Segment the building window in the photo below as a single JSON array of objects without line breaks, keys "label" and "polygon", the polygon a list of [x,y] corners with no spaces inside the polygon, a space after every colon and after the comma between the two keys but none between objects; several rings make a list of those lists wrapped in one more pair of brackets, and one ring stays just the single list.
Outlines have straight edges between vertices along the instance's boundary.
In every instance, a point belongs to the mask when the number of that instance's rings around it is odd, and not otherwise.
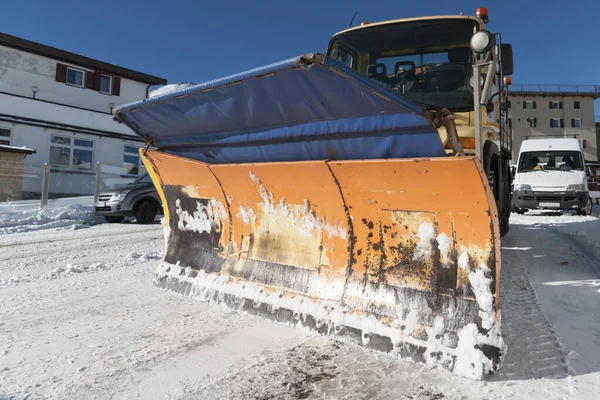
[{"label": "building window", "polygon": [[124,148],[124,153],[123,160],[124,166],[126,170],[126,174],[131,175],[138,175],[140,168],[140,159],[137,147],[125,145]]},{"label": "building window", "polygon": [[574,101],[574,109],[580,109],[580,101]]},{"label": "building window", "polygon": [[84,71],[68,67],[67,66],[67,70],[66,83],[70,85],[77,86],[83,88],[84,86]]},{"label": "building window", "polygon": [[536,101],[523,101],[523,108],[526,109],[536,109]]},{"label": "building window", "polygon": [[580,118],[572,118],[571,121],[571,126],[574,128],[582,128],[582,119]]},{"label": "building window", "polygon": [[102,74],[100,80],[100,87],[99,91],[102,93],[107,94],[111,94],[112,82],[112,78],[111,76]]},{"label": "building window", "polygon": [[550,101],[549,104],[549,108],[552,109],[562,109],[563,107],[562,101]]},{"label": "building window", "polygon": [[563,128],[564,126],[563,119],[555,118],[551,118],[550,121],[550,127],[553,128]]},{"label": "building window", "polygon": [[537,124],[537,122],[536,118],[527,118],[527,128],[536,128]]},{"label": "building window", "polygon": [[52,135],[51,139],[50,156],[50,164],[54,166],[73,169],[88,170],[92,170],[93,154],[93,141]]},{"label": "building window", "polygon": [[0,145],[10,145],[11,134],[11,130],[9,129],[4,128],[0,128]]}]

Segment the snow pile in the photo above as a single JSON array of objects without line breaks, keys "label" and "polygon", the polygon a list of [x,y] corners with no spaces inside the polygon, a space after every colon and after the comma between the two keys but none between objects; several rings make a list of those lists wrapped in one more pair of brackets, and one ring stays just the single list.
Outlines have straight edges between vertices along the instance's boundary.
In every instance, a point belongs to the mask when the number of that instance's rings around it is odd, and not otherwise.
[{"label": "snow pile", "polygon": [[164,95],[181,90],[191,87],[196,85],[194,83],[178,82],[180,83],[165,85],[157,89],[150,92],[149,94],[149,98],[152,98]]},{"label": "snow pile", "polygon": [[76,274],[91,273],[105,271],[117,268],[128,267],[145,262],[162,259],[164,254],[161,252],[139,252],[133,251],[122,258],[112,262],[85,264],[78,264],[68,263],[63,267],[59,267],[47,272],[48,273],[38,275],[30,274],[23,276],[16,275],[6,280],[0,280],[0,287],[6,287],[15,286],[22,283],[31,282],[41,280],[51,280],[65,277]]},{"label": "snow pile", "polygon": [[436,239],[440,252],[442,265],[445,267],[449,267],[451,265],[451,261],[449,258],[451,247],[451,241],[448,235],[443,231]]},{"label": "snow pile", "polygon": [[419,227],[418,231],[420,240],[416,247],[414,251],[413,260],[416,261],[420,261],[424,258],[430,258],[432,251],[432,242],[435,236],[435,229],[432,223],[428,222],[423,222]]},{"label": "snow pile", "polygon": [[[302,207],[295,205],[290,206],[283,197],[276,203],[273,193],[268,190],[263,184],[258,176],[249,170],[249,176],[252,181],[259,185],[259,193],[263,201],[263,209],[265,213],[275,220],[280,216],[289,219],[288,227],[293,226],[297,228],[299,232],[305,236],[309,236],[320,230],[325,231],[330,239],[335,236],[346,239],[347,233],[347,229],[343,223],[339,223],[335,225],[326,220],[325,215],[318,218],[309,200],[304,198]],[[256,216],[255,211],[251,208],[240,205],[239,210],[236,216],[246,224],[256,221]]]},{"label": "snow pile", "polygon": [[[492,279],[485,276],[483,269],[478,269],[469,273],[468,277],[480,309],[479,314],[482,320],[482,327],[485,329],[490,329],[494,321],[493,304],[493,296],[490,290],[490,286]],[[482,266],[488,267],[483,264]]]},{"label": "snow pile", "polygon": [[179,217],[178,224],[178,229],[181,231],[194,231],[200,233],[207,232],[205,233],[210,233],[215,222],[214,219],[209,217],[207,207],[199,201],[197,203],[197,210],[191,214],[181,208],[181,202],[178,198],[176,201],[176,213]]},{"label": "snow pile", "polygon": [[90,206],[72,204],[66,206],[44,210],[31,210],[8,212],[4,212],[0,213],[0,235],[14,233],[28,232],[49,229],[76,229],[85,228],[102,221],[102,218],[94,215],[94,208]]}]

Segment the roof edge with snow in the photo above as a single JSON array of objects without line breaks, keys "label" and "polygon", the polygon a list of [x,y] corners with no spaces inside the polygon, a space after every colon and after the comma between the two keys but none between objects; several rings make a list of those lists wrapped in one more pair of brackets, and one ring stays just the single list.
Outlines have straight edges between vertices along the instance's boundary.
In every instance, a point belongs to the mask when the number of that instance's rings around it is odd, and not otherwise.
[{"label": "roof edge with snow", "polygon": [[36,153],[36,150],[25,147],[20,147],[5,145],[0,145],[0,152],[15,153],[27,154],[27,155]]}]

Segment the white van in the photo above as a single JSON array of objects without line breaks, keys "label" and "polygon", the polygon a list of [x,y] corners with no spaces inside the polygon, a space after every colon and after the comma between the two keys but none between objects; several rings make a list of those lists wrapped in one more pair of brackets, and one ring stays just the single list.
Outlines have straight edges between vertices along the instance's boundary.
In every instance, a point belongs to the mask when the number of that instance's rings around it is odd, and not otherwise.
[{"label": "white van", "polygon": [[590,215],[592,210],[592,204],[589,194],[585,162],[580,140],[575,138],[531,138],[523,141],[521,146],[516,170],[513,181],[512,194],[513,211],[522,214],[531,209],[576,210],[579,215]]}]

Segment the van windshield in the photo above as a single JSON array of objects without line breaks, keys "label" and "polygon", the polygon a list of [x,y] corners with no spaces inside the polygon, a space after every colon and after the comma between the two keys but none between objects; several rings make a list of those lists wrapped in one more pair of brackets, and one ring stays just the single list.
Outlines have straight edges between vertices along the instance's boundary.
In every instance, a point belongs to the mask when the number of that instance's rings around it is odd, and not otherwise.
[{"label": "van windshield", "polygon": [[536,151],[532,152],[525,152],[521,154],[519,162],[518,171],[521,172],[528,172],[541,170],[544,171],[551,171],[555,170],[562,171],[570,171],[572,170],[583,171],[583,163],[580,152],[574,151]]}]

